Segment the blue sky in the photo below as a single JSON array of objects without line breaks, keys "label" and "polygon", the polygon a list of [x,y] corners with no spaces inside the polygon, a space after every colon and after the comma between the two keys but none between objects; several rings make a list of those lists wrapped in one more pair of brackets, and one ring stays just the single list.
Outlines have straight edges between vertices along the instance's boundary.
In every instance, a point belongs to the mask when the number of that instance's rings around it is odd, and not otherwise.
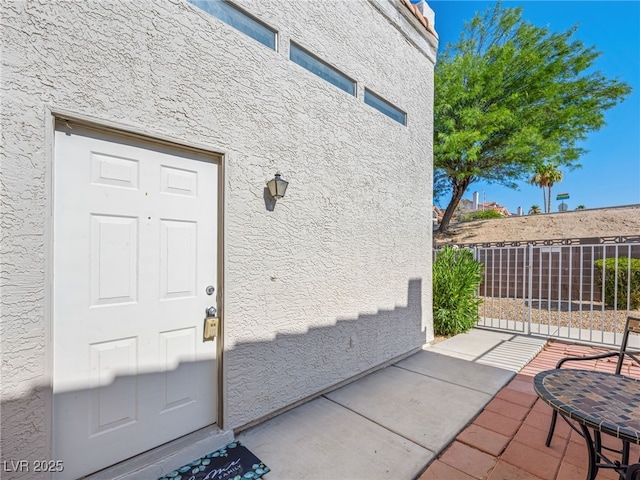
[{"label": "blue sky", "polygon": [[[592,132],[581,146],[589,151],[578,160],[582,168],[564,171],[564,180],[552,188],[552,211],[557,211],[560,202],[555,200],[557,193],[569,193],[570,197],[566,202],[570,211],[579,205],[591,208],[636,204],[640,204],[640,1],[513,1],[503,1],[504,7],[523,6],[523,17],[537,26],[547,27],[552,31],[565,31],[577,24],[579,28],[574,36],[588,46],[594,46],[601,54],[594,67],[609,77],[615,77],[631,85],[633,91],[625,101],[605,113],[606,125],[597,132]],[[426,0],[436,14],[435,25],[440,41],[439,51],[447,44],[457,40],[465,22],[471,19],[477,11],[482,11],[496,3],[488,1]],[[514,214],[520,205],[526,213],[534,203],[542,207],[543,197],[541,189],[522,182],[517,191],[497,185],[478,182],[471,185],[464,197],[471,200],[474,191],[480,192],[480,200],[495,201],[505,206]],[[444,196],[436,202],[440,207],[446,207],[450,197]]]}]

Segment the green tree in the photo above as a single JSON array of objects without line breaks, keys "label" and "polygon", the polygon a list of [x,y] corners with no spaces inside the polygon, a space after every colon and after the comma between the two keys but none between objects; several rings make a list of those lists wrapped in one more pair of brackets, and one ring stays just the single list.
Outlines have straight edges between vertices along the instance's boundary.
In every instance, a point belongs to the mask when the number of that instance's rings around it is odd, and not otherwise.
[{"label": "green tree", "polygon": [[531,215],[536,214],[540,214],[541,212],[541,210],[539,206],[537,205],[533,205],[530,209],[528,213]]},{"label": "green tree", "polygon": [[551,164],[540,164],[535,167],[534,174],[530,177],[529,182],[542,188],[543,192],[543,205],[545,209],[545,213],[551,213],[551,198],[552,188],[554,184],[561,181],[563,177],[563,173],[555,166]]},{"label": "green tree", "polygon": [[434,111],[434,165],[437,178],[445,177],[451,197],[439,228],[440,232],[446,232],[455,209],[468,187],[479,179],[516,188],[517,182],[527,178],[539,164],[547,163],[568,168],[574,167],[583,150],[576,145],[590,132],[599,129],[604,123],[604,111],[616,105],[628,95],[630,88],[626,83],[608,78],[592,67],[601,53],[573,38],[576,27],[562,33],[554,33],[522,20],[522,8],[503,8],[499,4],[477,15],[466,24],[459,40],[445,48],[436,65]]},{"label": "green tree", "polygon": [[465,214],[460,220],[462,222],[468,222],[478,220],[494,219],[503,218],[503,215],[497,211],[492,209],[482,211],[476,211]]},{"label": "green tree", "polygon": [[[545,190],[546,182],[546,178],[544,178],[543,173],[537,170],[529,179],[529,183],[533,185],[539,186],[543,192],[543,205],[546,211],[547,200],[546,199],[546,188]],[[540,213],[540,208],[536,205],[538,212],[535,213]],[[530,211],[533,210],[533,206]]]},{"label": "green tree", "polygon": [[578,205],[575,210],[583,210],[587,208],[583,205]]}]

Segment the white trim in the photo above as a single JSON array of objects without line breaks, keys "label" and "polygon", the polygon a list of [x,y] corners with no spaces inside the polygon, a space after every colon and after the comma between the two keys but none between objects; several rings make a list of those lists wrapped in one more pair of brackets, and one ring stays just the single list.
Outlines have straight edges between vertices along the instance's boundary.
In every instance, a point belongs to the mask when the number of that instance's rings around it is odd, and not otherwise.
[{"label": "white trim", "polygon": [[417,48],[424,56],[430,60],[432,64],[436,64],[436,55],[439,42],[438,38],[427,30],[400,0],[367,0],[381,15],[403,35],[406,40]]}]

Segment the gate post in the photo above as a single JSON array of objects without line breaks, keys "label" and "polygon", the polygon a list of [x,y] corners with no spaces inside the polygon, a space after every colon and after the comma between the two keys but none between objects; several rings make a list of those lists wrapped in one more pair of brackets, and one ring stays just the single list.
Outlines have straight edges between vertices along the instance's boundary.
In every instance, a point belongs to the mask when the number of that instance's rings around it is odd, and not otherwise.
[{"label": "gate post", "polygon": [[529,243],[528,247],[527,260],[527,274],[528,280],[527,293],[528,315],[527,335],[531,335],[532,312],[533,282],[533,245]]}]

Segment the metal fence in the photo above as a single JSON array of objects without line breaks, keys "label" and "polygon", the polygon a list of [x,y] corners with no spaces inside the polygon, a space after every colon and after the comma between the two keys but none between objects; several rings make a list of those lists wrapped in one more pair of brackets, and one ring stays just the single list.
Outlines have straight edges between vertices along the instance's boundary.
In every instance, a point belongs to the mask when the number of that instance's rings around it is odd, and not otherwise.
[{"label": "metal fence", "polygon": [[[476,260],[484,264],[484,277],[479,289],[483,302],[479,310],[479,326],[494,328],[527,334],[538,334],[550,337],[612,345],[619,344],[627,316],[640,293],[640,272],[633,269],[631,261],[625,261],[623,257],[640,259],[640,241],[617,244],[557,244],[550,241],[541,244],[489,246],[472,246]],[[596,260],[604,260],[604,267],[597,266]]]}]

